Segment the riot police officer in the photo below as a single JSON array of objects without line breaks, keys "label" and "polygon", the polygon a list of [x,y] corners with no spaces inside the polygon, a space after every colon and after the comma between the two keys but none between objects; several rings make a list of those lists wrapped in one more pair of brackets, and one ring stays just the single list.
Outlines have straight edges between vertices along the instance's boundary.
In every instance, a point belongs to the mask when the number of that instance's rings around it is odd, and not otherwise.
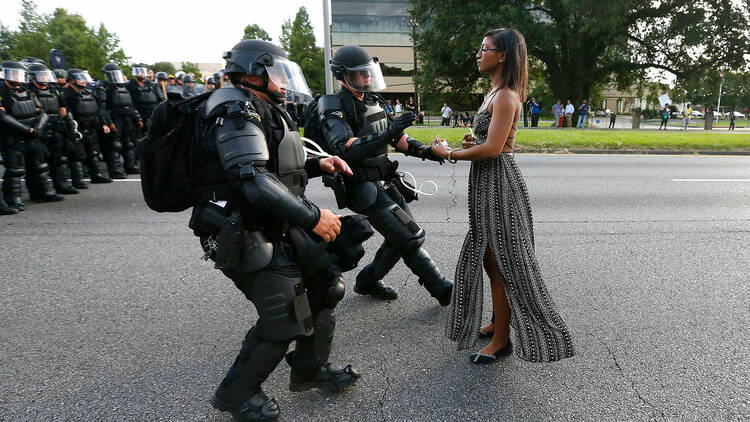
[{"label": "riot police officer", "polygon": [[5,61],[2,65],[4,82],[0,89],[0,141],[5,162],[3,193],[6,204],[20,211],[24,210],[21,180],[26,175],[26,183],[31,199],[44,202],[64,200],[63,195],[57,194],[49,180],[49,167],[44,159],[40,136],[49,118],[42,109],[38,99],[23,86],[27,81],[27,68],[19,62]]},{"label": "riot police officer", "polygon": [[345,182],[337,194],[351,210],[367,216],[375,229],[385,238],[371,265],[367,265],[357,276],[354,292],[388,300],[397,299],[397,292],[381,280],[401,258],[418,278],[418,282],[444,307],[450,303],[453,282],[443,277],[429,255],[421,246],[425,238],[425,232],[413,218],[403,195],[415,200],[414,194],[394,170],[398,165],[387,158],[389,144],[407,155],[435,161],[443,161],[432,153],[431,148],[405,134],[403,130],[412,125],[415,117],[411,112],[392,120],[384,111],[385,101],[376,91],[386,88],[377,58],[373,58],[366,50],[358,46],[344,46],[337,50],[331,62],[331,71],[343,85],[337,93],[320,97],[317,106],[321,132],[330,152],[342,156],[352,168],[354,176],[344,178]]},{"label": "riot police officer", "polygon": [[100,132],[106,135],[110,133],[110,123],[109,116],[88,87],[92,80],[88,72],[77,68],[71,68],[67,74],[68,88],[64,90],[64,95],[68,109],[77,123],[78,131],[83,135],[80,143],[83,147],[83,153],[79,152],[69,158],[72,178],[74,187],[79,189],[87,187],[84,178],[84,160],[90,176],[92,183],[111,183],[112,179],[101,172],[99,157],[101,152],[99,137]]},{"label": "riot police officer", "polygon": [[67,82],[67,71],[64,69],[55,69],[54,72],[57,82],[57,89],[62,90],[63,90],[68,87]]},{"label": "riot police officer", "polygon": [[185,98],[189,98],[198,95],[195,89],[195,80],[190,74],[185,74],[182,78],[182,96]]},{"label": "riot police officer", "polygon": [[213,76],[206,78],[205,87],[205,91],[208,92],[214,91],[217,87],[216,81],[214,77]]},{"label": "riot police officer", "polygon": [[53,185],[58,193],[67,194],[77,194],[78,190],[72,186],[67,154],[74,152],[76,140],[73,130],[72,118],[67,112],[63,98],[59,91],[51,86],[57,82],[55,76],[44,64],[36,63],[31,63],[28,67],[31,77],[30,90],[35,94],[48,118],[48,122],[40,134],[44,143],[45,158],[50,167]]},{"label": "riot police officer", "polygon": [[147,122],[155,106],[160,102],[153,82],[148,79],[148,69],[143,65],[136,65],[131,68],[131,73],[134,79],[128,81],[126,87],[130,94],[135,108],[138,112],[143,122]]},{"label": "riot police officer", "polygon": [[156,91],[157,97],[158,95],[159,102],[165,101],[167,98],[167,86],[169,86],[169,78],[166,72],[161,71],[156,73],[155,78],[157,82]]},{"label": "riot police officer", "polygon": [[[205,172],[204,183],[215,190],[211,197],[230,200],[226,207],[217,208],[212,202],[194,208],[191,224],[208,254],[255,306],[259,315],[257,323],[247,334],[236,360],[215,392],[212,403],[218,410],[231,412],[238,421],[271,420],[279,415],[278,403],[264,394],[261,385],[285,356],[292,369],[289,387],[293,392],[315,388],[337,390],[354,384],[360,376],[349,366],[335,366],[328,362],[335,323],[335,306],[344,296],[344,286],[341,280],[342,263],[320,266],[348,230],[331,211],[319,208],[304,197],[307,179],[328,172],[350,172],[349,167],[338,157],[305,160],[298,128],[283,109],[284,90],[305,85],[304,80],[287,80],[288,70],[293,66],[282,49],[266,40],[244,40],[225,53],[226,71],[235,87],[216,89],[201,107],[203,143],[219,174]],[[230,224],[222,227],[241,227],[244,234],[232,241],[231,230],[222,229],[217,238],[210,235],[211,229],[197,229],[210,209],[228,217]],[[229,181],[230,192],[221,191],[221,179]],[[230,250],[242,255],[232,261],[226,260]],[[296,340],[295,350],[287,355],[287,350],[292,340]],[[155,119],[166,104],[162,103],[155,112]],[[358,238],[355,246],[365,253]],[[353,250],[350,245],[340,250]],[[241,217],[242,223],[232,220]]]},{"label": "riot police officer", "polygon": [[[140,172],[135,153],[135,128],[142,129],[144,125],[141,115],[135,107],[130,93],[126,87],[124,74],[116,63],[107,63],[102,70],[105,76],[105,81],[96,88],[95,95],[99,101],[109,113],[111,121],[109,139],[102,146],[110,177],[117,179],[126,178],[126,174],[136,174]],[[124,163],[124,170],[119,157],[122,156]]]}]

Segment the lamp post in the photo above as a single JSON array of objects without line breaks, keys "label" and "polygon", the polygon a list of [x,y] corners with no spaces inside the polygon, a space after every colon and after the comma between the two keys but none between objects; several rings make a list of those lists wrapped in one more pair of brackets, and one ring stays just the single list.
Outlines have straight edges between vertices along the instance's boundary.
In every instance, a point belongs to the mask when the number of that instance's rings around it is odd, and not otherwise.
[{"label": "lamp post", "polygon": [[718,99],[717,112],[717,124],[721,115],[720,109],[722,92],[723,88],[724,76],[724,72],[722,69],[720,72],[721,81],[720,86],[720,90]]},{"label": "lamp post", "polygon": [[326,94],[333,94],[333,79],[330,66],[331,52],[330,10],[330,0],[323,0],[324,36],[324,69],[326,90]]},{"label": "lamp post", "polygon": [[416,31],[419,26],[415,19],[411,18],[409,21],[412,26],[412,34],[413,56],[413,75],[414,95],[416,111],[417,113],[420,110],[418,93],[417,74],[417,69],[416,46]]}]

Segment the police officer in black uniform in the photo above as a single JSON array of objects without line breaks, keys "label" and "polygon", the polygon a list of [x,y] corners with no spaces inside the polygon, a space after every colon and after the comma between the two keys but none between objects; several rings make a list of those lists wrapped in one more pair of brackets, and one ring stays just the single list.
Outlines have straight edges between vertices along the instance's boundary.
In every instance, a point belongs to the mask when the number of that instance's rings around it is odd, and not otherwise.
[{"label": "police officer in black uniform", "polygon": [[93,81],[88,72],[77,68],[71,68],[67,74],[68,87],[63,91],[68,110],[76,122],[78,131],[82,134],[81,144],[84,150],[82,154],[78,153],[70,157],[71,174],[74,187],[79,189],[87,187],[84,177],[84,161],[92,183],[111,183],[112,179],[101,171],[99,158],[101,151],[99,137],[99,133],[109,134],[111,130],[109,116],[87,85]]},{"label": "police officer in black uniform", "polygon": [[[360,376],[349,366],[336,366],[328,362],[335,323],[335,307],[345,294],[340,271],[353,268],[364,253],[360,239],[338,249],[343,255],[356,248],[362,253],[344,269],[341,262],[323,265],[348,229],[342,218],[325,209],[320,209],[304,197],[308,177],[320,176],[324,172],[352,172],[339,157],[306,160],[298,129],[283,108],[285,89],[301,86],[304,81],[286,79],[291,67],[296,66],[277,45],[261,40],[244,40],[225,53],[226,71],[231,77],[234,87],[215,90],[201,107],[203,144],[211,161],[198,167],[205,169],[203,184],[215,190],[211,197],[228,200],[228,205],[218,208],[213,202],[194,208],[191,226],[200,237],[205,251],[255,306],[259,316],[257,323],[247,334],[236,360],[215,392],[212,403],[218,410],[231,412],[238,421],[273,420],[279,416],[278,404],[263,393],[261,385],[285,356],[292,369],[289,387],[293,392],[311,389],[338,390],[354,384]],[[232,224],[223,226],[217,237],[211,234],[212,228],[200,228],[211,218],[204,218],[212,212],[227,216]],[[168,105],[163,102],[155,111],[148,135],[159,126],[160,110]],[[242,235],[235,238],[230,233],[240,226]],[[292,340],[296,340],[295,351],[286,354]],[[229,182],[229,191],[222,190],[223,180]]]},{"label": "police officer in black uniform", "polygon": [[381,280],[401,258],[411,271],[419,277],[418,281],[443,307],[450,303],[453,282],[443,276],[428,254],[421,246],[426,232],[417,224],[408,208],[404,195],[413,199],[414,195],[395,171],[397,164],[388,159],[388,145],[408,155],[443,163],[440,158],[433,154],[430,147],[407,135],[402,131],[413,124],[415,117],[411,112],[392,120],[385,111],[385,100],[375,92],[386,87],[377,58],[373,58],[366,50],[358,46],[345,46],[338,49],[331,61],[331,69],[335,77],[343,83],[338,93],[321,97],[318,101],[318,116],[322,133],[330,152],[342,156],[352,168],[354,176],[344,178],[346,182],[338,186],[337,198],[343,198],[349,208],[357,213],[366,215],[375,229],[385,238],[371,265],[367,265],[357,276],[354,292],[388,300],[397,299],[397,292]]},{"label": "police officer in black uniform", "polygon": [[169,78],[166,72],[159,71],[155,74],[156,86],[155,90],[158,97],[159,102],[165,101],[167,98],[167,94],[166,89],[169,85]]},{"label": "police officer in black uniform", "polygon": [[48,121],[41,134],[44,144],[45,158],[50,167],[54,188],[58,193],[67,194],[77,194],[78,190],[72,186],[70,169],[67,154],[75,152],[77,140],[73,131],[72,117],[67,111],[62,94],[51,85],[56,83],[56,77],[44,64],[32,63],[27,66],[31,75],[30,90],[35,94],[48,117]]},{"label": "police officer in black uniform", "polygon": [[131,73],[134,78],[128,81],[126,87],[130,94],[135,108],[138,112],[143,122],[147,122],[150,117],[153,110],[160,101],[156,91],[155,83],[148,80],[148,68],[144,65],[136,65],[131,68]]},{"label": "police officer in black uniform", "polygon": [[[129,91],[125,86],[126,82],[124,74],[116,63],[107,63],[102,70],[105,76],[105,81],[97,87],[94,94],[107,111],[111,119],[109,139],[102,146],[110,177],[117,179],[125,179],[127,174],[136,174],[140,172],[136,159],[135,146],[136,127],[141,130],[144,126],[142,118],[135,106]],[[120,159],[122,155],[124,162],[124,170]]]},{"label": "police officer in black uniform", "polygon": [[6,204],[20,211],[24,210],[21,179],[25,176],[31,200],[47,202],[64,200],[63,196],[55,191],[49,180],[49,166],[44,160],[43,148],[40,137],[48,119],[37,98],[23,86],[27,81],[27,68],[19,62],[5,61],[2,65],[4,82],[0,89],[0,141],[6,169],[4,174],[3,193]]}]

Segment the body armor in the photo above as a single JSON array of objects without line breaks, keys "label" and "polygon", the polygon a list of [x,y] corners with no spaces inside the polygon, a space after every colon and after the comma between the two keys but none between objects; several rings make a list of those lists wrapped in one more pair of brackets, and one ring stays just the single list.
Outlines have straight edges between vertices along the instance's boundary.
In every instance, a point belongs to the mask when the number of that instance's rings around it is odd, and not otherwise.
[{"label": "body armor", "polygon": [[33,126],[37,116],[36,103],[33,96],[29,91],[24,90],[20,92],[11,91],[12,105],[10,110],[7,110],[9,114],[15,118],[19,122],[28,126]]}]

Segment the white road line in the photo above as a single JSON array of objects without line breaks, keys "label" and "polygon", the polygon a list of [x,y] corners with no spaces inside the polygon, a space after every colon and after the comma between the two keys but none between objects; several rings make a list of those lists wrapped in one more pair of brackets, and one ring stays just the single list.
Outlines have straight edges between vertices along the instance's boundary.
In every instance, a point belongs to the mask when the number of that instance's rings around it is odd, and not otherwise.
[{"label": "white road line", "polygon": [[671,181],[676,182],[750,182],[750,179],[671,179]]},{"label": "white road line", "polygon": [[141,182],[141,179],[112,179],[116,182]]}]

